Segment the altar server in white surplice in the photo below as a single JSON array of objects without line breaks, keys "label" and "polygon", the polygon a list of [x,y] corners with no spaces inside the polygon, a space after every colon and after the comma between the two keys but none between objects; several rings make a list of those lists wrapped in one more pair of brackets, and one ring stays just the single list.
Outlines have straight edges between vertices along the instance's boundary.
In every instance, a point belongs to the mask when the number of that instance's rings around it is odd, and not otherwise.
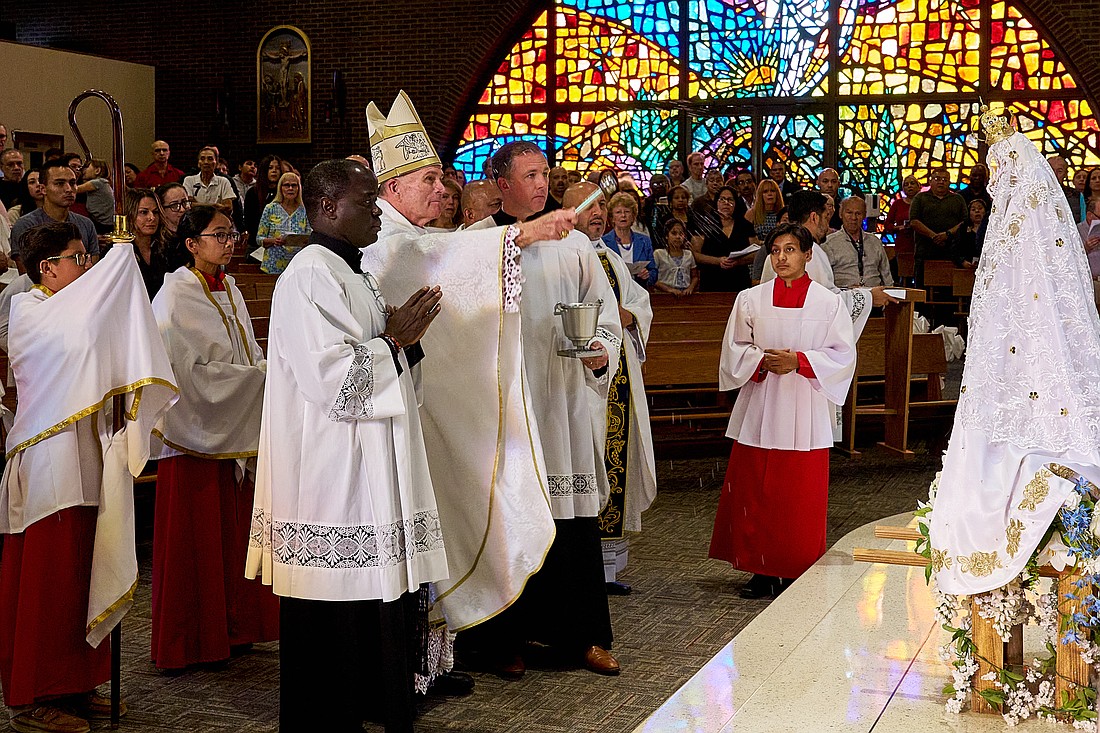
[{"label": "altar server in white surplice", "polygon": [[154,432],[158,461],[153,546],[152,597],[152,661],[158,669],[182,669],[191,665],[229,660],[233,647],[278,639],[279,605],[270,588],[243,576],[254,497],[252,478],[245,469],[255,463],[267,362],[254,336],[246,303],[232,276],[224,273],[238,238],[229,218],[210,205],[195,205],[180,221],[176,233],[191,264],[166,275],[152,305],[180,390],[180,398]]},{"label": "altar server in white surplice", "polygon": [[[427,357],[420,365],[424,399],[421,408],[425,440],[446,544],[450,578],[433,584],[433,594],[450,630],[461,631],[496,615],[518,598],[528,578],[540,568],[555,534],[543,469],[544,461],[530,401],[523,386],[523,355],[520,337],[520,247],[571,228],[572,212],[556,212],[533,222],[450,233],[424,228],[439,215],[443,185],[441,164],[408,97],[401,92],[385,118],[373,103],[367,108],[375,172],[379,180],[382,226],[377,243],[363,249],[363,267],[374,274],[387,301],[402,302],[425,282],[437,284],[444,290],[439,317],[422,341]],[[436,627],[426,676],[418,676],[418,691],[425,692],[435,676],[450,672],[437,661],[452,657],[446,652],[454,636]],[[448,681],[469,680],[468,676],[451,673]]]},{"label": "altar server in white surplice", "polygon": [[[648,409],[641,369],[653,315],[648,292],[633,277],[628,266],[619,255],[606,247],[602,239],[607,218],[607,200],[601,195],[595,204],[577,216],[577,228],[588,235],[617,298],[624,337],[618,356],[619,364],[617,373],[611,382],[606,403],[597,401],[594,406],[595,418],[606,422],[605,461],[610,491],[608,501],[598,517],[604,555],[604,571],[609,593],[624,595],[630,592],[630,586],[616,581],[617,572],[625,568],[628,554],[626,532],[640,532],[641,515],[651,504],[656,494],[656,471]],[[569,187],[562,199],[565,207],[577,206],[598,188],[594,183],[582,182]]]},{"label": "altar server in white surplice", "polygon": [[359,248],[373,243],[380,229],[375,175],[355,161],[344,160],[319,163],[304,179],[304,201],[313,230],[310,241],[280,276],[273,298],[269,338],[268,371],[259,444],[255,506],[247,564],[248,577],[261,576],[281,599],[281,730],[356,730],[374,696],[384,700],[387,731],[411,731],[413,714],[410,648],[416,650],[409,622],[415,618],[420,585],[447,577],[447,559],[425,452],[412,373],[417,343],[438,310],[439,288],[420,288],[404,305],[391,312],[371,275],[361,270]]},{"label": "altar server in white surplice", "polygon": [[[109,700],[94,691],[110,677],[110,643],[103,641],[131,607],[139,574],[135,549],[132,477],[146,465],[152,426],[177,397],[171,370],[130,245],[116,245],[101,262],[84,275],[91,263],[75,225],[58,222],[31,228],[24,239],[22,260],[35,287],[13,298],[8,346],[21,401],[7,443],[8,461],[0,488],[0,532],[5,534],[0,562],[0,671],[5,701],[12,709],[13,727],[18,730],[88,730],[86,718],[110,712]],[[123,429],[113,432],[114,398],[121,394],[126,415]]]},{"label": "altar server in white surplice", "polygon": [[765,243],[779,277],[738,294],[725,332],[719,374],[719,390],[739,389],[726,436],[735,439],[721,495],[709,555],[755,575],[740,593],[746,599],[773,596],[815,563],[825,553],[829,458],[835,405],[844,402],[855,368],[854,334],[850,318],[841,298],[807,276],[806,263],[813,256],[810,231],[798,224],[783,224],[772,230]]},{"label": "altar server in white surplice", "polygon": [[[561,230],[558,240],[535,242],[522,251],[524,284],[520,307],[524,366],[544,457],[556,536],[541,570],[530,579],[520,600],[495,618],[473,629],[477,636],[472,642],[490,655],[489,667],[506,678],[520,677],[526,671],[522,653],[528,640],[551,644],[569,659],[600,673],[617,674],[620,666],[608,650],[612,635],[596,517],[607,499],[608,487],[603,458],[606,425],[593,419],[592,398],[606,400],[609,382],[614,378],[617,359],[608,364],[608,354],[618,354],[622,336],[614,294],[586,234]],[[502,213],[492,218],[499,223],[527,222],[541,212],[545,204],[549,168],[541,149],[527,141],[505,144],[493,155],[492,168],[503,199]],[[603,300],[598,327],[589,347],[605,353],[583,360],[558,355],[559,350],[572,348],[554,311],[557,304],[592,303]]]}]

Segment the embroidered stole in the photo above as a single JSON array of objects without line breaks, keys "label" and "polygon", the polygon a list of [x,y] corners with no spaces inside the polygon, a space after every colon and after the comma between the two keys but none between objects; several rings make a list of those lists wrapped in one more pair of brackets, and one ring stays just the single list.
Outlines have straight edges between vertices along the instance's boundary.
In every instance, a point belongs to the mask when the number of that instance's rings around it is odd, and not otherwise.
[{"label": "embroidered stole", "polygon": [[[628,338],[624,335],[618,354],[619,368],[610,386],[607,404],[607,432],[604,457],[610,490],[608,503],[598,516],[598,525],[602,539],[619,539],[623,537],[624,529],[630,411],[631,388],[625,353]],[[597,252],[599,258],[618,302],[621,302],[620,287],[614,270],[604,252]]]}]

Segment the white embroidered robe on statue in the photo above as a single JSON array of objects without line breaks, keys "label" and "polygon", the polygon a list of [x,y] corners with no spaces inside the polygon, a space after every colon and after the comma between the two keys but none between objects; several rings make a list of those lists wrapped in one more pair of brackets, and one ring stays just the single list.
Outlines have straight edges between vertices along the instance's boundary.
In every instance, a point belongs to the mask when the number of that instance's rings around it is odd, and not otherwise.
[{"label": "white embroidered robe on statue", "polygon": [[366,275],[357,274],[337,254],[315,243],[298,253],[278,280],[272,301],[266,386],[257,463],[256,496],[246,569],[247,578],[261,577],[277,595],[314,600],[394,600],[426,583],[447,578],[447,559],[423,442],[413,381],[403,353],[399,357],[404,371],[399,375],[387,343],[377,335],[386,328],[385,302]]},{"label": "white embroidered robe on statue", "polygon": [[212,291],[204,277],[197,271],[184,267],[166,275],[162,287],[151,304],[181,392],[179,401],[168,411],[154,432],[155,457],[160,458],[184,454],[210,459],[245,459],[256,455],[265,378],[266,362],[255,338],[244,298],[231,276],[224,277],[225,291]]},{"label": "white embroidered robe on statue", "polygon": [[519,249],[501,227],[446,233],[416,227],[384,200],[379,200],[383,220],[378,242],[363,250],[363,268],[374,274],[388,302],[400,304],[423,285],[440,285],[443,293],[439,313],[421,341],[426,355],[420,364],[423,400],[420,412],[447,553],[450,577],[435,584],[436,596],[449,627],[457,632],[494,616],[518,598],[528,578],[540,568],[554,538],[555,529],[549,503],[542,450],[524,380],[518,299],[520,294]]},{"label": "white embroidered robe on statue", "polygon": [[[553,516],[557,519],[597,516],[607,498],[608,488],[603,456],[607,421],[594,421],[590,391],[606,404],[609,382],[615,373],[622,334],[616,300],[602,266],[587,237],[575,231],[562,241],[537,242],[522,250],[524,280],[521,307],[524,363],[545,459]],[[560,316],[553,315],[556,304],[591,302],[603,299],[595,340],[602,344],[610,357],[607,372],[599,379],[577,359],[558,355],[557,351],[574,347],[563,332]]]},{"label": "white embroidered robe on statue", "polygon": [[[740,388],[726,435],[744,445],[770,449],[806,451],[831,447],[834,405],[844,403],[855,369],[855,341],[850,317],[840,297],[816,282],[811,281],[803,308],[778,308],[773,305],[773,282],[766,282],[738,294],[726,328],[720,362],[719,388],[722,392]],[[804,352],[816,376],[808,379],[794,372],[781,375],[769,373],[762,382],[752,382],[766,349],[787,349]]]},{"label": "white embroidered robe on statue", "polygon": [[[649,294],[632,276],[624,260],[616,253],[607,248],[601,239],[591,241],[596,253],[605,255],[616,275],[620,291],[620,305],[634,317],[634,326],[624,330],[626,345],[624,351],[627,371],[630,381],[630,415],[627,454],[626,494],[623,528],[627,531],[641,531],[641,514],[652,504],[657,492],[655,461],[648,406],[641,366],[645,359],[645,350],[653,317]],[[608,419],[605,404],[597,400],[595,407],[598,419]]]},{"label": "white embroidered robe on statue", "polygon": [[[134,531],[133,476],[140,474],[150,454],[150,429],[178,396],[174,380],[131,246],[117,244],[96,267],[51,297],[38,288],[13,297],[8,342],[11,365],[19,391],[19,407],[6,447],[8,460],[0,487],[0,534],[19,533],[33,523],[68,507],[98,506],[88,612],[87,640],[96,647],[129,610],[138,578]],[[113,433],[113,395],[122,395],[126,412],[124,429]]]},{"label": "white embroidered robe on statue", "polygon": [[988,157],[993,172],[988,190],[994,200],[985,243],[976,273],[969,323],[969,342],[957,410],[930,521],[930,542],[936,583],[943,593],[972,595],[998,588],[1018,576],[1074,487],[1075,477],[1054,473],[1064,468],[1100,485],[1100,330],[1088,262],[1061,187],[1033,142],[1018,132],[990,147]]}]

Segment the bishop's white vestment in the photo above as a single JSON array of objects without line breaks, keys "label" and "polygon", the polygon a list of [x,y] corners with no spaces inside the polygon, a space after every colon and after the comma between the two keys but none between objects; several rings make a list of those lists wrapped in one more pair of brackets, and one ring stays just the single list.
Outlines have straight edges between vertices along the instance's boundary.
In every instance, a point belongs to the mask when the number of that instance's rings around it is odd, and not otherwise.
[{"label": "bishop's white vestment", "polygon": [[426,356],[420,363],[423,399],[421,418],[447,551],[449,578],[435,583],[435,593],[450,628],[459,631],[494,616],[518,598],[528,578],[541,567],[555,535],[546,482],[544,460],[531,399],[524,382],[520,316],[520,251],[505,227],[479,228],[453,233],[427,230],[412,224],[389,203],[381,198],[382,226],[377,243],[363,249],[363,267],[374,274],[388,303],[403,303],[423,285],[441,285],[440,311],[422,340]]},{"label": "bishop's white vestment", "polygon": [[386,326],[386,303],[370,275],[356,273],[343,258],[316,243],[301,250],[279,278],[273,298],[268,347],[268,371],[259,444],[255,506],[246,573],[250,577],[261,576],[279,596],[328,601],[379,599],[388,603],[426,583],[446,578],[448,572],[441,528],[425,452],[413,380],[404,353],[399,353],[400,373],[387,342],[378,336]]}]

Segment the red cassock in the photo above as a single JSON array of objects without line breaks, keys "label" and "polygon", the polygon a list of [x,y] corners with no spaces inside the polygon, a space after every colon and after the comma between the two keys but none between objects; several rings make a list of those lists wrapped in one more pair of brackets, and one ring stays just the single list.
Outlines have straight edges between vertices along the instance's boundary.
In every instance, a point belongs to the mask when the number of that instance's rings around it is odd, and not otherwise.
[{"label": "red cassock", "polygon": [[96,649],[85,640],[92,561],[98,507],[84,506],[65,509],[45,517],[27,527],[24,532],[5,536],[0,564],[0,671],[5,703],[10,706],[30,705],[47,698],[87,692],[110,679],[110,639],[104,639]]},{"label": "red cassock", "polygon": [[[735,441],[730,457],[717,512],[708,557],[730,562],[735,568],[748,572],[790,579],[799,577],[825,553],[829,466],[829,448],[790,450],[752,446]],[[804,308],[811,281],[804,276],[785,288],[778,279],[771,286],[771,303],[776,308]],[[803,379],[817,379],[814,370],[805,354],[799,350],[797,374]],[[750,381],[758,383],[775,376],[758,369]],[[804,415],[789,415],[790,420],[804,419]]]},{"label": "red cassock", "polygon": [[732,450],[716,517],[709,553],[710,558],[726,560],[739,570],[790,579],[798,578],[826,552],[826,522],[828,495],[829,448],[806,451],[766,449],[735,443]]},{"label": "red cassock", "polygon": [[243,577],[255,490],[249,480],[238,486],[235,477],[235,461],[206,459],[182,455],[159,460],[156,498],[152,587],[152,660],[157,668],[172,669],[228,659],[231,646],[278,639],[279,604],[270,587]]}]

